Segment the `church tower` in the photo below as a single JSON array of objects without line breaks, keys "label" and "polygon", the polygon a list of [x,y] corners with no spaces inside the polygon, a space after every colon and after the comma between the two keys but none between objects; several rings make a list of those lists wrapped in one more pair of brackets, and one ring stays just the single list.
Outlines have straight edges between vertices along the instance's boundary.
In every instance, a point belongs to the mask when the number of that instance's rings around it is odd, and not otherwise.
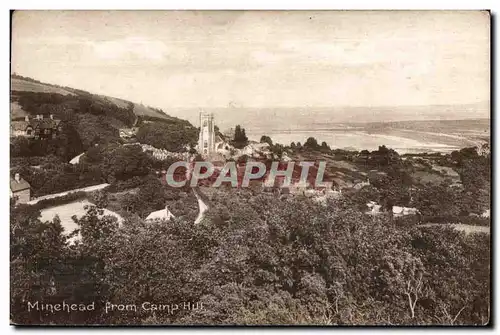
[{"label": "church tower", "polygon": [[198,145],[198,150],[204,158],[209,156],[215,152],[215,129],[214,118],[213,114],[209,114],[202,111],[200,114],[200,129]]}]

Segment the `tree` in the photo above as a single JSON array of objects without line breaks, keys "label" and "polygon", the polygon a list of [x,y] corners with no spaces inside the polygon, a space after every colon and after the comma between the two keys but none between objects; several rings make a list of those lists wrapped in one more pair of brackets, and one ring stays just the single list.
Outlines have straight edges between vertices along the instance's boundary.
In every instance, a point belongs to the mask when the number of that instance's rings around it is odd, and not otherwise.
[{"label": "tree", "polygon": [[245,129],[243,128],[239,125],[238,124],[235,128],[235,130],[233,142],[233,146],[236,148],[240,149],[244,147],[248,144],[248,139],[245,132]]},{"label": "tree", "polygon": [[462,148],[461,150],[457,151],[453,151],[451,154],[451,158],[456,161],[460,166],[464,160],[474,159],[478,157],[477,147],[469,147],[467,148]]},{"label": "tree", "polygon": [[71,159],[75,156],[80,154],[84,150],[83,146],[82,141],[77,131],[73,125],[69,122],[62,122],[62,130],[55,141],[56,151],[57,155],[67,161]]},{"label": "tree", "polygon": [[268,143],[271,147],[273,144],[272,140],[269,136],[263,135],[260,140],[260,143]]},{"label": "tree", "polygon": [[280,159],[283,157],[284,150],[284,146],[280,144],[276,143],[277,144],[271,145],[270,149],[273,154],[276,155],[277,158]]},{"label": "tree", "polygon": [[[32,206],[11,204],[11,317],[14,322],[28,323],[133,324],[345,324],[349,325],[484,324],[489,321],[490,300],[490,236],[486,234],[466,234],[449,227],[428,227],[402,224],[385,214],[370,217],[352,204],[358,199],[359,206],[379,193],[369,185],[353,195],[321,204],[305,197],[280,197],[247,189],[211,189],[208,209],[202,224],[192,225],[197,213],[197,199],[191,192],[178,201],[171,195],[165,201],[175,201],[175,206],[168,206],[182,213],[169,222],[149,223],[137,217],[128,218],[120,227],[115,219],[105,215],[97,206],[90,206],[84,216],[76,220],[82,241],[68,246],[57,221],[43,223],[38,220],[39,212]],[[204,307],[185,309],[183,304],[174,314],[166,310],[151,313],[138,307],[136,311],[81,313],[27,314],[26,299],[48,302],[96,302],[96,307],[108,301],[129,304],[144,302],[200,303]],[[156,177],[148,177],[134,199],[142,211],[156,202],[160,208],[163,188]],[[437,194],[416,194],[416,199],[449,197],[445,189],[428,190]],[[395,171],[388,171],[389,182],[400,183],[405,178]]]},{"label": "tree", "polygon": [[151,176],[146,179],[146,180],[139,188],[138,192],[127,199],[123,204],[124,209],[136,213],[143,218],[147,217],[151,212],[163,209],[166,207],[167,195],[164,188],[159,179]]},{"label": "tree", "polygon": [[395,150],[387,148],[385,145],[381,145],[377,151],[372,151],[370,155],[369,163],[375,167],[382,169],[389,167],[393,168],[400,164],[401,160],[398,153]]},{"label": "tree", "polygon": [[105,156],[101,165],[103,171],[107,177],[108,181],[113,182],[117,180],[124,180],[129,179],[135,176],[144,176],[148,174],[150,170],[151,162],[147,154],[138,146],[121,146],[116,148],[110,148],[105,152]]},{"label": "tree", "polygon": [[66,238],[62,235],[63,229],[58,218],[48,222],[39,221],[40,211],[34,207],[26,205],[15,206],[11,201],[10,208],[10,288],[11,320],[16,323],[29,324],[38,324],[44,321],[44,316],[38,313],[29,313],[26,307],[27,301],[34,302],[38,300],[48,302],[61,298],[59,294],[69,284],[58,275],[65,267]]},{"label": "tree", "polygon": [[18,136],[10,139],[10,151],[11,157],[24,157],[29,156],[31,155],[30,144],[29,140],[27,138],[20,136]]},{"label": "tree", "polygon": [[99,190],[91,193],[90,196],[92,203],[94,203],[97,208],[106,208],[108,205],[108,193],[104,190]]},{"label": "tree", "polygon": [[371,201],[378,203],[380,203],[380,194],[379,190],[372,185],[369,185],[362,188],[358,191],[352,194],[348,199],[353,201],[353,205],[360,211],[365,212],[368,210],[367,204]]},{"label": "tree", "polygon": [[199,130],[186,121],[173,121],[167,122],[165,120],[157,122],[141,124],[136,135],[138,141],[144,144],[148,144],[160,149],[165,149],[171,152],[182,152],[186,151],[186,147],[193,146],[197,144]]},{"label": "tree", "polygon": [[446,182],[438,185],[427,184],[417,190],[414,195],[412,203],[424,216],[439,216],[446,217],[459,215],[460,210],[456,205],[456,194],[453,188],[450,188]]},{"label": "tree", "polygon": [[321,151],[328,152],[332,151],[331,150],[331,149],[328,144],[324,141],[323,141],[321,145]]},{"label": "tree", "polygon": [[317,140],[313,137],[309,137],[304,144],[304,148],[311,150],[315,150],[314,151],[319,149],[319,146]]}]

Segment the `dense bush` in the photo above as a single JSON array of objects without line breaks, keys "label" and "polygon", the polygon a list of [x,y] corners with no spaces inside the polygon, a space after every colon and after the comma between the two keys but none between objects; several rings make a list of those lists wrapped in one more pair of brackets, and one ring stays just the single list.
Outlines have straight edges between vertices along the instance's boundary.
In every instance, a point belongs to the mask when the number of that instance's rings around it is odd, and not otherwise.
[{"label": "dense bush", "polygon": [[75,156],[81,153],[83,149],[82,142],[78,133],[71,123],[64,122],[62,125],[62,131],[57,138],[44,140],[42,141],[33,139],[29,139],[22,136],[11,138],[10,143],[10,149],[11,157],[28,157],[54,155],[58,157],[64,161],[68,161]]},{"label": "dense bush", "polygon": [[[42,226],[24,205],[11,210],[11,253],[11,318],[14,322],[33,323],[43,322],[64,323],[131,324],[330,324],[365,325],[412,324],[485,324],[489,319],[489,236],[485,234],[465,234],[448,228],[401,225],[385,216],[371,217],[350,209],[350,204],[340,201],[323,206],[301,197],[282,200],[263,194],[254,197],[249,190],[216,191],[211,198],[211,208],[200,225],[193,225],[192,221],[178,218],[168,223],[146,223],[140,220],[131,221],[120,228],[109,218],[98,218],[98,208],[90,208],[88,214],[77,221],[81,229],[83,243],[70,247],[65,246],[56,223]],[[73,315],[27,313],[22,298],[47,301],[96,302],[96,311]],[[202,304],[202,308],[194,310],[180,308],[178,312],[157,311],[153,314],[139,307],[145,301]],[[105,300],[138,305],[137,312],[103,312]],[[49,256],[50,264],[39,260]],[[29,267],[36,262],[38,266],[35,270]],[[29,280],[35,277],[39,279],[36,283]]]},{"label": "dense bush", "polygon": [[37,197],[45,195],[108,182],[113,185],[113,190],[118,191],[138,187],[144,183],[144,177],[151,173],[153,160],[137,146],[125,146],[111,145],[90,148],[80,159],[79,164],[73,165],[61,162],[59,156],[33,157],[18,157],[13,160],[11,174],[19,173],[31,186],[32,196]]},{"label": "dense bush", "polygon": [[185,152],[187,147],[196,145],[198,138],[198,130],[188,123],[184,122],[170,122],[162,121],[164,122],[146,123],[142,124],[139,129],[136,136],[138,141],[145,144],[148,144],[160,149],[165,149],[171,152]]},{"label": "dense bush", "polygon": [[62,192],[74,189],[100,184],[105,181],[99,167],[84,167],[79,165],[75,166],[65,163],[58,163],[56,160],[53,164],[49,162],[41,165],[40,167],[33,167],[24,165],[13,167],[11,171],[12,174],[18,173],[30,184],[32,197],[39,197],[45,195]]},{"label": "dense bush", "polygon": [[127,190],[136,188],[144,184],[146,179],[149,178],[146,176],[135,176],[131,178],[126,180],[115,180],[109,187],[109,192],[119,192]]},{"label": "dense bush", "polygon": [[17,101],[25,111],[32,115],[36,115],[40,114],[45,115],[53,114],[60,117],[65,110],[69,110],[73,113],[78,114],[101,116],[111,119],[119,120],[124,125],[130,127],[132,126],[136,118],[133,112],[133,104],[130,103],[126,108],[121,108],[112,102],[97,95],[94,95],[84,91],[78,91],[76,95],[64,95],[56,93],[35,92],[27,91],[12,91],[12,98]]},{"label": "dense bush", "polygon": [[45,165],[49,163],[54,164],[59,164],[63,162],[60,157],[52,155],[48,155],[46,156],[41,156],[19,157],[11,157],[10,166],[16,168],[16,167],[39,166]]}]

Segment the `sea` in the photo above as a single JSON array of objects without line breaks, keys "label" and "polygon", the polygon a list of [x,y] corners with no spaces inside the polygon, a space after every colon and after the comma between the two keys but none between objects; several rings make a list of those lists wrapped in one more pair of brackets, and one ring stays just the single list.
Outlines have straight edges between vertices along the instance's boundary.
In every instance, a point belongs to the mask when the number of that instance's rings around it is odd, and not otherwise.
[{"label": "sea", "polygon": [[271,108],[199,108],[166,110],[167,114],[180,117],[189,120],[193,125],[198,126],[200,111],[214,113],[215,123],[223,133],[239,124],[244,128],[249,139],[259,141],[261,136],[267,135],[276,143],[289,145],[293,142],[304,143],[309,137],[313,137],[320,143],[324,141],[332,148],[355,150],[375,150],[382,145],[393,149],[400,153],[441,152],[445,153],[465,147],[474,146],[489,141],[490,133],[490,123],[489,104],[483,103],[470,105],[450,106],[373,107]]}]

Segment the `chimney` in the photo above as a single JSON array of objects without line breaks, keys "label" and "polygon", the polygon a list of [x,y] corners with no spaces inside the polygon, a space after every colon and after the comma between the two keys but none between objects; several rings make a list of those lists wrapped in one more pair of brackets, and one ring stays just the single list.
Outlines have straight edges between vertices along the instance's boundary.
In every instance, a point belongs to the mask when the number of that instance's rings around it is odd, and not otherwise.
[{"label": "chimney", "polygon": [[16,173],[14,178],[17,183],[20,183],[20,177],[19,173]]},{"label": "chimney", "polygon": [[25,117],[25,121],[28,122],[29,122],[29,117],[27,114]]},{"label": "chimney", "polygon": [[53,121],[54,117],[53,119],[53,114],[50,114],[50,119],[52,119]]}]

